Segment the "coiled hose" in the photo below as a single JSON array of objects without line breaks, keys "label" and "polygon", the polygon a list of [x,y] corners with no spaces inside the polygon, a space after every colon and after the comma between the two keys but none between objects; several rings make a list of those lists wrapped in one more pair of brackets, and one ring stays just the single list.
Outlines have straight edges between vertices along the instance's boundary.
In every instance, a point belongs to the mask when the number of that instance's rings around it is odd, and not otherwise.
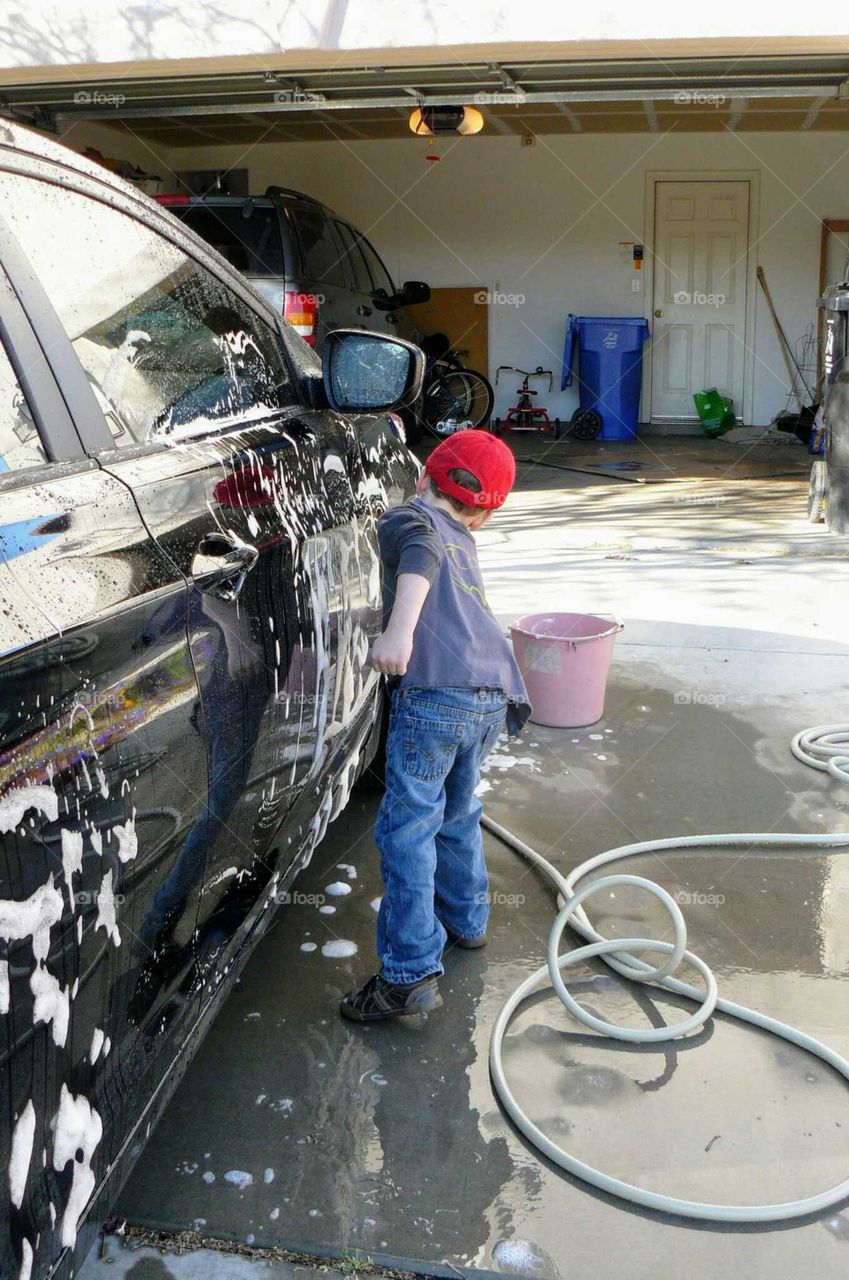
[{"label": "coiled hose", "polygon": [[[686,949],[686,925],[678,903],[662,886],[642,876],[618,873],[597,878],[579,888],[580,882],[598,869],[630,857],[661,851],[745,847],[838,849],[849,846],[849,834],[820,835],[804,834],[736,833],[660,839],[624,845],[586,860],[565,877],[543,856],[485,814],[481,824],[538,869],[555,887],[559,910],[549,935],[547,962],[521,983],[500,1010],[490,1041],[490,1072],[497,1096],[515,1125],[549,1160],[581,1180],[626,1201],[675,1216],[727,1223],[764,1223],[801,1217],[828,1209],[849,1197],[849,1178],[820,1193],[785,1203],[738,1205],[714,1204],[681,1199],[635,1186],[586,1163],[562,1149],[534,1124],[514,1097],[503,1068],[502,1043],[515,1010],[547,975],[563,1004],[580,1023],[603,1035],[635,1043],[662,1043],[695,1032],[716,1010],[780,1037],[824,1061],[849,1082],[849,1061],[820,1041],[758,1011],[719,997],[715,976],[705,962]],[[694,1014],[673,1025],[645,1028],[619,1026],[594,1016],[574,999],[563,980],[561,971],[598,956],[614,971],[635,982],[652,983],[696,1002]],[[627,885],[644,890],[660,901],[671,919],[674,942],[639,937],[606,939],[592,927],[584,906],[594,894]],[[795,736],[790,747],[799,760],[849,782],[849,726],[830,725],[805,730]],[[672,975],[683,959],[701,974],[703,990],[686,983]],[[567,924],[588,942],[560,956],[560,940]],[[659,954],[662,962],[651,966],[634,952]]]},{"label": "coiled hose", "polygon": [[829,772],[836,780],[849,781],[849,725],[823,725],[798,732],[791,741],[791,751],[802,762],[821,771]]}]

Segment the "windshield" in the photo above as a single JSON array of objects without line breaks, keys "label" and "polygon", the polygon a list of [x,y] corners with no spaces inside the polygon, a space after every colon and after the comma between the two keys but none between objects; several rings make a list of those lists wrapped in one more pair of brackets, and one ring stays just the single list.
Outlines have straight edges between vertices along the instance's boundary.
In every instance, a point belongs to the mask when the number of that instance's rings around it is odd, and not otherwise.
[{"label": "windshield", "polygon": [[259,206],[249,200],[241,204],[198,204],[171,207],[170,211],[226,258],[235,268],[249,276],[270,277],[282,277],[286,275],[277,211],[272,206]]}]

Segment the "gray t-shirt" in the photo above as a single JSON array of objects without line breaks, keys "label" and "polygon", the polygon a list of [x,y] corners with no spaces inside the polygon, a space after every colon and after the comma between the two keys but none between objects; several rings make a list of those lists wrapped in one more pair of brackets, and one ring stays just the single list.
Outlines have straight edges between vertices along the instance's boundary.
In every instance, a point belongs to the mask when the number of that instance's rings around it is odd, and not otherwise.
[{"label": "gray t-shirt", "polygon": [[507,728],[510,733],[518,733],[531,711],[527,693],[510,645],[486,601],[474,537],[467,527],[439,508],[416,499],[387,511],[378,522],[378,538],[383,568],[384,628],[393,607],[397,577],[401,573],[417,573],[432,583],[414,632],[411,661],[399,684],[401,688],[502,688],[508,699]]}]

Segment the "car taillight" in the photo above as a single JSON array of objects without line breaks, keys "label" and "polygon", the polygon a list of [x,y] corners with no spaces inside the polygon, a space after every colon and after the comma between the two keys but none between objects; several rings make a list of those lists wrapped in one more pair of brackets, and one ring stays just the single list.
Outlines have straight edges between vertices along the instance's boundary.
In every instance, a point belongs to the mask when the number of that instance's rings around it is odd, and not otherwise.
[{"label": "car taillight", "polygon": [[173,194],[169,195],[164,195],[156,196],[155,200],[163,206],[184,206],[190,204],[192,198],[188,195],[180,194]]},{"label": "car taillight", "polygon": [[318,323],[319,306],[318,297],[314,294],[286,290],[285,294],[283,315],[285,320],[303,337],[307,344],[314,347],[316,342]]}]

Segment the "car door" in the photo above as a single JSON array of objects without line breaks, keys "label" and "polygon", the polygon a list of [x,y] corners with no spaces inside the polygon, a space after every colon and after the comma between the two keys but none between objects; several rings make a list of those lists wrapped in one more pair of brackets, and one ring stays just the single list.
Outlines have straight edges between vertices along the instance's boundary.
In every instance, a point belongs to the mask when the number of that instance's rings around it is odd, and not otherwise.
[{"label": "car door", "polygon": [[385,310],[385,305],[380,305],[380,300],[394,297],[397,291],[389,273],[382,260],[366,237],[355,230],[353,231],[357,246],[363,257],[372,282],[371,295],[376,314],[382,317],[382,324],[385,331],[396,333],[398,321],[397,312]]},{"label": "car door", "polygon": [[360,243],[360,238],[352,228],[339,220],[334,220],[334,227],[342,245],[344,253],[344,259],[351,277],[352,287],[355,293],[357,323],[376,331],[391,333],[397,332],[397,318],[394,313],[377,307],[374,300],[375,286],[368,268]]},{"label": "car door", "polygon": [[306,200],[288,203],[286,207],[290,226],[294,228],[295,236],[300,252],[300,275],[296,282],[301,289],[316,294],[318,301],[317,349],[321,349],[324,334],[333,329],[364,323],[357,311],[359,302],[346,268],[344,247],[336,237],[331,219],[321,205]]},{"label": "car door", "polygon": [[[150,927],[168,942],[199,886],[201,894],[194,945],[206,965],[243,932],[267,892],[313,842],[310,822],[300,821],[278,839],[281,825],[302,792],[315,809],[327,798],[320,782],[338,742],[345,742],[368,692],[348,655],[364,666],[368,643],[350,607],[350,583],[358,577],[360,555],[350,465],[359,456],[351,428],[338,415],[305,410],[276,320],[243,284],[201,249],[197,258],[186,251],[193,243],[163,215],[82,181],[78,191],[53,188],[36,236],[29,180],[8,181],[23,240],[101,408],[117,432],[113,448],[98,452],[98,462],[132,492],[144,523],[164,556],[188,582],[188,629],[209,757],[210,799],[153,905]],[[59,226],[73,232],[74,259],[57,249]]]},{"label": "car door", "polygon": [[194,721],[199,694],[187,639],[187,582],[150,539],[128,488],[86,456],[85,447],[106,443],[90,421],[82,440],[74,428],[72,407],[90,392],[67,358],[66,344],[22,253],[0,223],[0,344],[0,1095],[3,1167],[14,1169],[0,1233],[0,1275],[45,1275],[65,1249],[86,1250],[82,1216],[170,1071],[193,1010],[184,985],[192,966],[193,909],[188,905],[179,955],[155,955],[144,924],[152,902],[203,807],[207,785],[206,753]]}]

